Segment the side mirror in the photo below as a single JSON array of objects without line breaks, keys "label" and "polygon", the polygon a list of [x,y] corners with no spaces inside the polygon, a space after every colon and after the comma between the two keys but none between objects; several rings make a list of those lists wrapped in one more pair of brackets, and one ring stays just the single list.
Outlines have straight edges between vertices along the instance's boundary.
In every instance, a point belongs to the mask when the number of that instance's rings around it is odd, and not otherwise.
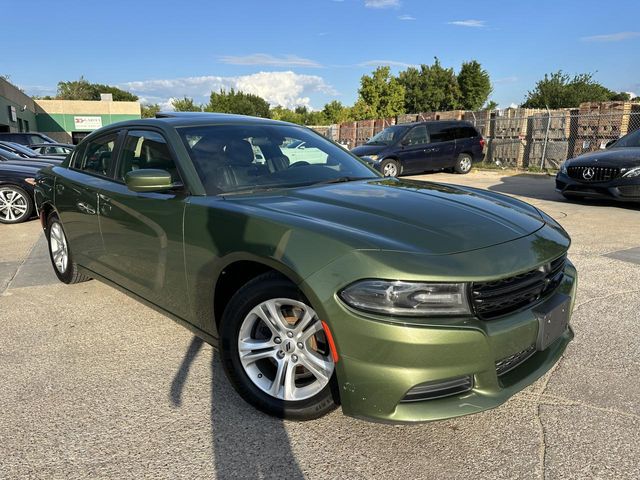
[{"label": "side mirror", "polygon": [[403,146],[406,146],[410,144],[410,140],[405,138],[406,139],[404,139],[399,143]]},{"label": "side mirror", "polygon": [[164,170],[158,169],[141,169],[128,172],[125,176],[125,182],[129,190],[136,192],[160,192],[169,190],[175,187],[174,186],[170,173]]}]

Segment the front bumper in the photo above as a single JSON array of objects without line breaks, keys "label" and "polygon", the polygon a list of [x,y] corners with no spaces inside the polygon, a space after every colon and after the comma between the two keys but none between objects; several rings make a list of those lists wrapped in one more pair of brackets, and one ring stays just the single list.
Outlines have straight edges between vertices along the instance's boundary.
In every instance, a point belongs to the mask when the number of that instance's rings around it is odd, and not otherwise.
[{"label": "front bumper", "polygon": [[556,191],[564,195],[593,198],[612,199],[619,201],[632,202],[640,202],[640,177],[630,178],[621,177],[607,182],[585,182],[574,179],[563,173],[558,173],[556,177]]},{"label": "front bumper", "polygon": [[[539,322],[532,311],[558,294],[571,296],[570,308],[573,309],[577,284],[577,272],[571,263],[567,262],[563,281],[552,296],[525,310],[493,320],[483,321],[472,317],[453,319],[432,320],[428,325],[390,323],[384,319],[352,310],[336,298],[322,313],[329,319],[340,357],[336,369],[343,412],[348,415],[383,422],[420,422],[444,419],[475,413],[498,406],[545,374],[559,359],[574,335],[569,326],[554,343],[544,350],[535,352],[516,367],[501,376],[496,372],[497,362],[536,344]],[[402,402],[408,392],[417,385],[469,376],[474,385],[468,392],[422,401]]]}]

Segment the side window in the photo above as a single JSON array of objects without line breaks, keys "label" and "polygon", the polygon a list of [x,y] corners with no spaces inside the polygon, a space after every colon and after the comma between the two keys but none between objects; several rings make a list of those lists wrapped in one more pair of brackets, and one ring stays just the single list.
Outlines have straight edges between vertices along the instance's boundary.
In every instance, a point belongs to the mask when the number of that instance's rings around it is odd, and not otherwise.
[{"label": "side window", "polygon": [[139,169],[159,169],[168,171],[171,174],[173,182],[180,182],[180,177],[166,141],[163,136],[156,132],[140,130],[132,130],[128,132],[123,145],[120,163],[117,178],[123,181],[126,174],[131,171]]},{"label": "side window", "polygon": [[478,136],[478,134],[474,128],[469,126],[462,126],[457,128],[457,131],[456,138],[460,139],[473,138]]},{"label": "side window", "polygon": [[75,167],[85,172],[105,176],[109,176],[114,159],[113,153],[118,133],[114,133],[94,140],[88,143],[84,150],[84,154],[80,162],[77,161],[74,163]]},{"label": "side window", "polygon": [[424,125],[419,125],[410,130],[408,134],[405,136],[404,141],[408,145],[417,145],[429,143],[429,139],[426,126]]},{"label": "side window", "polygon": [[454,125],[445,123],[437,123],[435,124],[430,124],[429,127],[430,138],[432,143],[444,142],[448,141],[455,140],[456,136],[456,131],[457,129]]}]

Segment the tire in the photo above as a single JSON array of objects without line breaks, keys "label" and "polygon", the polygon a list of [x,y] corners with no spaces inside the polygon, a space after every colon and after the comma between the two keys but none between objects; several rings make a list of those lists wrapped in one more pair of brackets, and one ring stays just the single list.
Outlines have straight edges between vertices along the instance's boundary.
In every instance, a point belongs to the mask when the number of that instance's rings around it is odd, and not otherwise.
[{"label": "tire", "polygon": [[470,172],[472,168],[472,157],[469,155],[464,153],[459,155],[454,166],[454,171],[459,174],[466,174]]},{"label": "tire", "polygon": [[337,383],[335,377],[335,367],[321,322],[300,291],[288,280],[275,272],[268,272],[255,278],[238,290],[231,299],[224,312],[220,326],[220,352],[225,371],[232,385],[244,400],[258,409],[270,415],[291,420],[309,420],[321,417],[336,408],[338,402]]},{"label": "tire", "polygon": [[33,213],[34,205],[33,200],[29,194],[22,188],[15,185],[0,185],[0,223],[9,224],[15,224],[23,222],[29,219]]},{"label": "tire", "polygon": [[69,248],[65,233],[57,214],[52,214],[48,217],[46,234],[48,245],[49,254],[54,271],[59,280],[66,284],[74,284],[91,280],[91,278],[79,272],[77,264],[73,261],[73,257]]},{"label": "tire", "polygon": [[400,175],[401,171],[399,163],[394,159],[386,159],[381,162],[380,168],[382,174],[386,177],[396,177]]}]

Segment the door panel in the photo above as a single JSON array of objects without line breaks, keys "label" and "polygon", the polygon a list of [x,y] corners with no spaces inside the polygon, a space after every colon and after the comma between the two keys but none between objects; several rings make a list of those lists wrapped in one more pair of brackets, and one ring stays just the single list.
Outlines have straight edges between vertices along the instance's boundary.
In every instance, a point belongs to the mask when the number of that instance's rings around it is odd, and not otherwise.
[{"label": "door panel", "polygon": [[105,253],[100,231],[98,216],[99,206],[99,193],[100,189],[110,184],[109,176],[114,166],[114,161],[118,132],[112,132],[98,138],[82,146],[74,155],[71,161],[70,168],[65,169],[61,168],[56,169],[57,177],[55,188],[55,204],[60,216],[71,251],[77,263],[98,273],[104,273],[102,262]]},{"label": "door panel", "polygon": [[448,168],[454,165],[456,158],[456,143],[455,139],[456,133],[456,125],[447,123],[433,123],[429,125],[429,131],[430,143],[427,148],[430,162],[434,169]]},{"label": "door panel", "polygon": [[182,226],[186,197],[181,195],[154,193],[136,193],[129,190],[124,184],[113,183],[107,188],[103,188],[100,193],[100,224],[106,253],[104,262],[109,271],[108,277],[120,285],[178,316],[186,318],[188,311],[184,265]]},{"label": "door panel", "polygon": [[428,133],[425,125],[419,125],[412,128],[403,138],[401,147],[398,154],[403,169],[403,173],[411,173],[424,171],[429,169],[430,160],[426,152],[428,145]]},{"label": "door panel", "polygon": [[148,168],[161,169],[170,172],[175,182],[180,182],[180,176],[165,139],[157,132],[137,130],[128,132],[124,139],[114,181],[100,191],[100,225],[106,253],[105,263],[110,272],[109,276],[113,281],[178,316],[186,318],[189,311],[189,304],[186,293],[182,228],[184,211],[188,197],[182,192],[145,193],[133,192],[121,181],[129,171]]}]

